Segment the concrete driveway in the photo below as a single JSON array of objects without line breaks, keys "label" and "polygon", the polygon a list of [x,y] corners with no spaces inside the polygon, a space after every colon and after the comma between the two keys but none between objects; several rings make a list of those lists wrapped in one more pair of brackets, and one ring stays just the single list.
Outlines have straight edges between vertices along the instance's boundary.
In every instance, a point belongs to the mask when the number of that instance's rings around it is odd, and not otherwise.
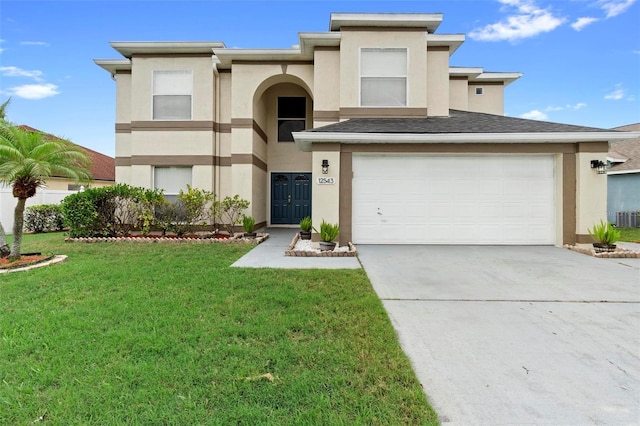
[{"label": "concrete driveway", "polygon": [[619,425],[640,424],[640,262],[636,259],[599,259],[555,247],[412,246],[386,246],[358,245],[359,257],[394,326],[423,386],[443,424],[467,425],[526,424],[581,425]]}]

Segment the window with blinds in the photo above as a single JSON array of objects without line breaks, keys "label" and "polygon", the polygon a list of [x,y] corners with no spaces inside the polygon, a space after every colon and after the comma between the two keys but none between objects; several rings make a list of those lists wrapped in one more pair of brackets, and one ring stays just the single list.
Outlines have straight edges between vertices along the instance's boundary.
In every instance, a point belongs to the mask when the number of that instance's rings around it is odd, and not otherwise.
[{"label": "window with blinds", "polygon": [[185,191],[187,190],[187,185],[191,185],[192,181],[192,167],[182,167],[172,166],[170,167],[154,167],[154,189],[163,189],[165,198],[169,201],[173,202],[177,200],[177,196],[180,190]]},{"label": "window with blinds", "polygon": [[407,106],[407,48],[361,48],[360,74],[361,78],[360,85],[360,106],[383,107]]},{"label": "window with blinds", "polygon": [[193,72],[189,70],[169,70],[165,71],[153,71],[153,120],[190,120],[192,115]]}]

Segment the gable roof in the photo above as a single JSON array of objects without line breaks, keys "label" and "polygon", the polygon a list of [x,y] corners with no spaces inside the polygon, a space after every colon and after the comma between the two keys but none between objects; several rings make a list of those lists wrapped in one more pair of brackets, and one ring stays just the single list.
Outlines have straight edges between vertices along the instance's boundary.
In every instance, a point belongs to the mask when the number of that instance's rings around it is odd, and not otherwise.
[{"label": "gable roof", "polygon": [[[91,163],[90,170],[93,180],[115,181],[115,160],[111,157],[79,145],[90,157]],[[54,140],[63,140],[63,139],[51,134],[46,133],[27,125],[19,125],[15,127],[31,132],[43,134],[47,139]]]},{"label": "gable roof", "polygon": [[356,118],[304,131],[294,133],[294,139],[301,150],[309,152],[312,143],[332,142],[357,143],[545,143],[568,142],[600,142],[624,139],[640,135],[640,133],[631,134],[621,131],[524,119],[484,113],[450,110],[449,116],[443,117],[409,118]]},{"label": "gable roof", "polygon": [[[636,137],[636,138],[612,142],[609,150],[608,157],[617,160],[624,160],[624,162],[614,164],[608,169],[607,174],[614,174],[640,173],[640,137]],[[640,131],[640,123],[628,125],[614,128],[614,130],[623,131],[632,131],[636,132]]]}]

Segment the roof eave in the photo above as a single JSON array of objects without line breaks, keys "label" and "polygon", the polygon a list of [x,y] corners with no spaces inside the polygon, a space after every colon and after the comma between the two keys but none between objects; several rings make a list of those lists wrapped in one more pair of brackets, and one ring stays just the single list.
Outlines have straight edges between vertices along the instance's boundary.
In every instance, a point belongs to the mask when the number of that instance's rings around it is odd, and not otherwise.
[{"label": "roof eave", "polygon": [[609,170],[607,171],[607,175],[611,175],[628,174],[633,174],[640,173],[640,169],[633,169],[631,170]]},{"label": "roof eave", "polygon": [[449,48],[449,57],[465,42],[465,34],[432,34],[430,33],[426,35],[427,47],[432,46],[440,47],[441,46],[445,46]]},{"label": "roof eave", "polygon": [[131,60],[127,59],[94,59],[94,63],[104,69],[112,75],[115,75],[117,71],[131,71]]},{"label": "roof eave", "polygon": [[373,144],[396,143],[419,144],[462,143],[543,143],[584,142],[601,142],[628,139],[635,136],[629,136],[621,132],[550,132],[528,133],[348,133],[294,132],[293,137],[299,149],[306,152],[311,151],[312,143],[332,143]]},{"label": "roof eave", "polygon": [[153,41],[141,42],[116,41],[109,43],[113,48],[125,57],[130,58],[135,54],[164,54],[169,53],[190,54],[202,54],[211,53],[213,49],[226,47],[223,41],[198,42],[186,41],[158,42]]},{"label": "roof eave", "polygon": [[394,27],[424,29],[431,33],[435,32],[443,19],[442,13],[331,13],[329,31],[340,31],[342,27]]}]

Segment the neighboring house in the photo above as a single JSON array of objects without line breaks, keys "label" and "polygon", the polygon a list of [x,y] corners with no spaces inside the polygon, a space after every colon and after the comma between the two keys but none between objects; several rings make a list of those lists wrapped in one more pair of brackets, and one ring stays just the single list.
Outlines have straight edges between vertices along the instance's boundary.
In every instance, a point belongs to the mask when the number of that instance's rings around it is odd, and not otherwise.
[{"label": "neighboring house", "polygon": [[[607,157],[609,167],[607,171],[607,195],[608,217],[609,222],[621,226],[638,225],[637,218],[633,222],[629,222],[633,215],[625,215],[618,220],[618,212],[633,212],[637,214],[640,210],[640,137],[627,140],[612,142]],[[618,127],[613,130],[640,132],[640,123]]]},{"label": "neighboring house", "polygon": [[[57,204],[67,196],[81,190],[82,186],[87,187],[101,187],[115,184],[115,159],[84,147],[81,147],[88,153],[91,158],[92,162],[90,170],[93,180],[87,184],[79,184],[70,179],[61,177],[53,177],[47,180],[45,186],[37,190],[35,196],[27,200],[27,207],[43,204]],[[11,234],[13,226],[14,209],[18,200],[13,197],[11,187],[0,185],[0,220],[6,232]],[[47,138],[55,140],[60,138],[53,135],[42,132],[32,127],[24,125],[18,125],[17,127],[33,132],[43,133]]]},{"label": "neighboring house", "polygon": [[340,242],[361,243],[510,244],[558,244],[590,241],[587,229],[606,215],[606,178],[591,169],[591,160],[606,161],[609,141],[631,137],[624,132],[503,117],[504,88],[522,75],[515,72],[485,72],[482,68],[450,66],[450,57],[466,39],[462,34],[436,34],[442,14],[365,14],[333,13],[328,32],[299,33],[299,45],[288,49],[229,49],[221,42],[111,42],[124,59],[96,59],[96,63],[110,73],[116,82],[116,182],[161,189],[173,195],[188,184],[214,192],[220,197],[236,194],[251,201],[250,213],[260,225],[296,225],[303,216],[310,214],[316,227],[323,220],[340,224]]},{"label": "neighboring house", "polygon": [[[54,176],[46,181],[46,189],[52,190],[77,191],[83,187],[103,187],[115,184],[115,159],[111,157],[81,146],[84,151],[86,151],[91,161],[90,173],[92,177],[92,181],[88,183],[78,183],[71,179],[63,177],[58,177]],[[17,127],[32,132],[40,133],[44,135],[46,139],[53,140],[61,140],[56,136],[52,135],[26,125],[18,125]]]}]

